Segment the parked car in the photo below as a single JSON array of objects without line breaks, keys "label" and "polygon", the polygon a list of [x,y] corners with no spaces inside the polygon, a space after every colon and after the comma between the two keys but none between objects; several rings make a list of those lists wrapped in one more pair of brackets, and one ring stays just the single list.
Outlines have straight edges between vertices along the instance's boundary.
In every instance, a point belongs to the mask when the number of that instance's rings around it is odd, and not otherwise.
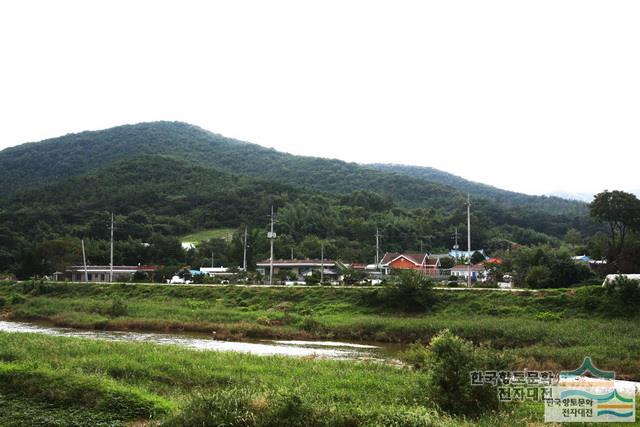
[{"label": "parked car", "polygon": [[171,280],[167,280],[167,284],[190,284],[193,282],[190,280],[186,280],[177,275],[174,275]]}]

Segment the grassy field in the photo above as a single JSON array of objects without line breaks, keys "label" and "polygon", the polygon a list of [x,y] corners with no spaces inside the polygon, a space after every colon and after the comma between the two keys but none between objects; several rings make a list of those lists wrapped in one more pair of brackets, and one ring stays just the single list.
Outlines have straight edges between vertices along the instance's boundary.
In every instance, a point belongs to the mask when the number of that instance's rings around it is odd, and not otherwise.
[{"label": "grassy field", "polygon": [[212,239],[229,239],[235,230],[230,228],[223,228],[219,229],[212,229],[202,230],[180,237],[180,242],[188,242],[196,244],[205,241]]},{"label": "grassy field", "polygon": [[518,368],[541,369],[574,369],[586,355],[591,357],[600,368],[617,371],[619,377],[640,380],[640,330],[636,310],[624,309],[613,310],[602,288],[591,287],[535,293],[481,292],[437,292],[435,301],[427,312],[405,313],[381,304],[375,289],[297,288],[205,287],[153,285],[37,283],[26,283],[0,285],[0,310],[4,319],[48,321],[56,325],[91,329],[216,332],[218,338],[262,338],[337,339],[399,343],[426,342],[444,327],[474,343],[505,351],[514,356]]},{"label": "grassy field", "polygon": [[[204,352],[154,344],[95,341],[76,338],[0,333],[0,425],[92,425],[119,425],[340,426],[488,426],[543,425],[543,404],[531,402],[507,405],[476,418],[447,415],[435,407],[425,393],[426,373],[405,367],[390,366],[378,363],[255,356],[235,353]],[[407,343],[425,341],[445,327],[477,344],[514,356],[516,368],[541,369],[575,368],[586,354],[592,356],[597,366],[638,380],[640,335],[636,317],[628,310],[610,311],[611,302],[599,287],[533,293],[479,292],[437,292],[428,311],[407,314],[380,302],[378,290],[367,288],[304,288],[208,287],[116,284],[108,285],[26,282],[20,283],[0,282],[0,319],[45,320],[59,325],[103,329],[119,329],[216,331],[220,337],[266,337],[352,339]]]},{"label": "grassy field", "polygon": [[44,425],[49,426],[84,425],[88,426],[147,425],[190,426],[196,425],[253,426],[489,426],[542,425],[542,404],[532,402],[507,405],[496,412],[486,413],[478,418],[453,417],[437,410],[425,395],[423,374],[414,370],[372,363],[253,356],[234,353],[203,352],[141,343],[121,343],[36,335],[0,333],[0,377],[3,387],[0,391],[0,426]]}]

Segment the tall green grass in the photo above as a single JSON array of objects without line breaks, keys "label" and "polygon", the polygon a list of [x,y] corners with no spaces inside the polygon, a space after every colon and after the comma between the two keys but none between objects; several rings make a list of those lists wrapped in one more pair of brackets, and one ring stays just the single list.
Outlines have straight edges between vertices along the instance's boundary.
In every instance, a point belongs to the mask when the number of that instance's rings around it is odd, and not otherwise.
[{"label": "tall green grass", "polygon": [[[600,286],[569,289],[515,293],[495,291],[456,292],[438,291],[434,302],[428,311],[410,314],[385,306],[375,288],[313,288],[205,287],[154,285],[39,283],[0,284],[0,296],[4,301],[5,316],[15,319],[48,321],[61,326],[96,329],[216,332],[219,338],[302,338],[341,339],[397,343],[426,342],[440,330],[447,328],[456,334],[475,343],[512,352],[522,367],[559,368],[575,368],[585,356],[591,356],[601,368],[614,370],[626,377],[640,380],[640,330],[637,326],[638,315],[631,315],[629,310],[611,310],[614,301]],[[126,311],[114,311],[113,306],[119,301],[124,302]]]}]

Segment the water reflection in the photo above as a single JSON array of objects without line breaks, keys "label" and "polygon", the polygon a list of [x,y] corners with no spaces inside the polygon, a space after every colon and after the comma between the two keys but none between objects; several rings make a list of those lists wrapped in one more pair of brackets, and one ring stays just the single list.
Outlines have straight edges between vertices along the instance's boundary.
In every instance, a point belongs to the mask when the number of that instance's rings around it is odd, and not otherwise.
[{"label": "water reflection", "polygon": [[217,351],[231,351],[261,355],[275,355],[301,357],[312,357],[336,359],[367,360],[392,361],[390,355],[379,346],[353,343],[326,341],[274,340],[248,341],[223,341],[201,336],[155,333],[111,331],[82,330],[38,325],[29,323],[0,321],[0,332],[25,333],[35,333],[53,336],[61,336],[114,341],[143,342],[165,345],[176,345],[191,349]]}]

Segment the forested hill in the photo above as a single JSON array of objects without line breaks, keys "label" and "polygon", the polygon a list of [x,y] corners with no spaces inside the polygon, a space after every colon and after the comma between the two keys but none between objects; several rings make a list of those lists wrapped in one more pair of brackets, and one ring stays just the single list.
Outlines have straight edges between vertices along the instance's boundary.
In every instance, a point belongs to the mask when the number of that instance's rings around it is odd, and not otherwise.
[{"label": "forested hill", "polygon": [[[187,258],[180,248],[178,237],[199,230],[249,227],[252,237],[251,260],[268,255],[268,244],[264,230],[270,206],[275,204],[278,215],[276,256],[288,256],[291,249],[300,256],[316,257],[322,240],[328,257],[352,261],[369,262],[375,250],[375,229],[382,230],[384,251],[418,250],[423,243],[432,251],[445,251],[451,244],[451,234],[455,228],[464,231],[466,193],[454,183],[430,182],[423,177],[409,176],[401,171],[383,171],[344,161],[297,156],[223,137],[184,123],[159,122],[122,126],[102,131],[81,133],[15,147],[0,152],[0,272],[19,272],[22,277],[59,270],[61,255],[69,262],[77,262],[78,241],[86,238],[93,257],[102,261],[108,245],[107,225],[111,211],[116,213],[116,238],[122,263],[198,264],[201,258]],[[525,197],[521,203],[497,199],[480,191],[472,192],[472,241],[488,249],[501,247],[505,241],[524,244],[559,243],[569,229],[574,228],[585,235],[593,235],[593,224],[587,216],[548,206],[532,208]],[[236,246],[212,248],[218,253],[237,253]],[[238,259],[229,255],[228,261],[237,265]],[[195,257],[209,256],[199,251]]]},{"label": "forested hill", "polygon": [[383,193],[405,206],[422,207],[439,207],[444,205],[463,203],[467,190],[474,196],[491,200],[504,206],[534,209],[550,214],[584,215],[586,211],[583,203],[552,197],[537,197],[502,190],[482,184],[471,182],[447,173],[428,168],[393,165],[360,165],[337,160],[293,155],[215,134],[195,126],[180,122],[151,122],[124,126],[98,131],[89,131],[22,145],[0,151],[0,195],[23,189],[52,183],[68,177],[80,175],[115,161],[143,155],[161,155],[240,175],[247,175],[275,182],[293,185],[298,188],[335,194],[347,194],[356,190],[366,189]]},{"label": "forested hill", "polygon": [[580,201],[551,196],[534,196],[505,190],[488,185],[467,180],[461,177],[434,168],[396,164],[369,164],[365,166],[376,170],[396,173],[411,177],[423,179],[428,182],[441,184],[453,187],[464,192],[468,192],[476,196],[494,201],[504,206],[516,206],[542,210],[549,213],[559,214],[584,215],[587,211],[587,204]]},{"label": "forested hill", "polygon": [[0,152],[0,194],[7,194],[20,189],[34,187],[72,176],[79,175],[114,161],[142,155],[161,155],[241,175],[247,175],[272,181],[295,185],[299,188],[336,194],[346,194],[359,189],[369,189],[385,193],[400,203],[410,206],[434,206],[457,199],[463,201],[463,194],[452,188],[418,179],[369,169],[353,163],[329,159],[297,156],[217,135],[195,126],[179,122],[154,122],[122,126],[100,131],[84,132],[10,148]]},{"label": "forested hill", "polygon": [[[451,244],[451,234],[456,226],[462,231],[466,220],[464,205],[449,197],[439,207],[409,209],[398,205],[389,197],[365,189],[338,196],[320,191],[308,191],[292,185],[229,173],[160,155],[143,155],[112,162],[84,174],[59,180],[38,188],[19,190],[0,198],[0,272],[16,272],[22,277],[54,272],[66,263],[78,263],[80,238],[87,240],[89,255],[94,262],[107,263],[110,214],[116,212],[116,262],[125,264],[150,263],[169,265],[191,264],[202,265],[212,250],[226,262],[238,264],[242,254],[238,230],[232,243],[211,242],[196,254],[186,254],[180,249],[179,236],[198,230],[229,228],[240,230],[246,225],[250,231],[249,264],[268,255],[268,243],[264,231],[270,206],[275,205],[278,215],[276,257],[288,257],[292,248],[298,256],[318,257],[321,241],[327,257],[351,261],[369,262],[375,252],[375,230],[383,230],[383,246],[386,251],[418,250],[423,242],[432,250],[445,251]],[[570,227],[586,230],[580,219],[549,215],[513,208],[503,209],[493,202],[476,198],[474,202],[472,239],[486,249],[501,248],[505,241],[514,241],[524,244],[557,244]]]},{"label": "forested hill", "polygon": [[22,190],[5,197],[0,212],[0,223],[30,239],[53,238],[70,234],[94,237],[104,236],[108,212],[116,212],[120,217],[118,232],[121,238],[146,239],[153,233],[175,236],[201,228],[233,227],[243,224],[262,224],[272,204],[279,206],[296,199],[299,191],[286,185],[248,177],[243,177],[158,155],[148,155],[117,161],[82,175],[65,179],[37,189]]}]

